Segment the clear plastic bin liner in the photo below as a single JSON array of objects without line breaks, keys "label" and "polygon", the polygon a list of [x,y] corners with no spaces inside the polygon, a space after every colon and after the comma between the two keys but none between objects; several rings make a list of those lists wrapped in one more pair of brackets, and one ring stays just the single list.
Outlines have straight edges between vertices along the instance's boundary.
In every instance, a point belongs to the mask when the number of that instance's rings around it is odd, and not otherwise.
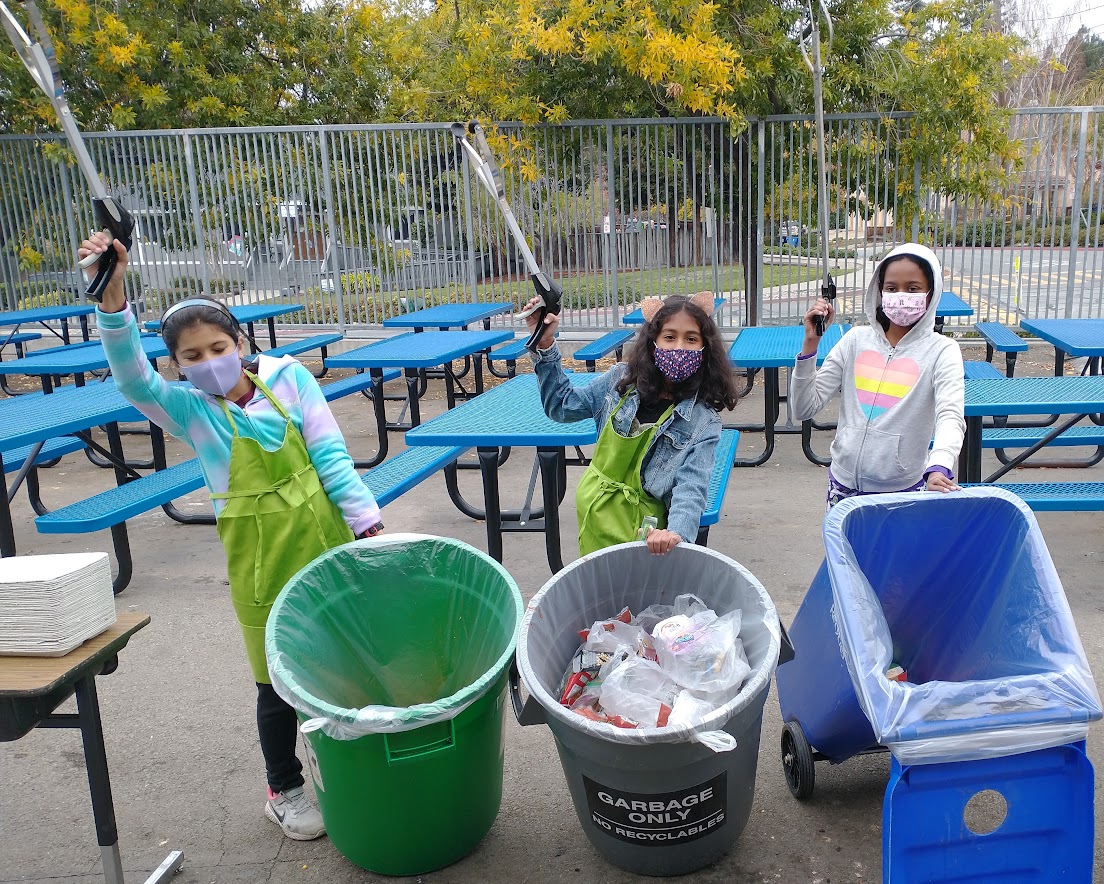
[{"label": "clear plastic bin liner", "polygon": [[[719,752],[733,749],[736,742],[722,728],[762,693],[773,675],[780,649],[780,628],[775,606],[761,583],[739,563],[711,549],[683,543],[664,556],[651,555],[642,541],[610,547],[572,563],[552,578],[531,600],[523,618],[517,661],[524,684],[548,716],[603,741],[627,744],[700,742]],[[662,727],[619,728],[609,723],[591,721],[560,705],[554,691],[579,643],[578,630],[589,628],[593,622],[615,617],[623,604],[635,614],[654,604],[671,604],[682,593],[693,593],[720,616],[738,608],[742,613],[740,635],[752,671],[734,697],[694,723],[678,723],[677,719]]]},{"label": "clear plastic bin liner", "polygon": [[[972,489],[946,494],[908,493],[855,497],[838,503],[825,518],[823,536],[833,597],[832,614],[840,648],[861,705],[879,742],[890,748],[901,762],[911,764],[972,760],[1052,747],[1086,738],[1087,722],[1101,718],[1100,702],[1066,597],[1033,513],[1018,497],[998,489]],[[884,673],[895,663],[904,667],[908,682],[890,681]]]},{"label": "clear plastic bin liner", "polygon": [[335,739],[349,740],[368,734],[406,731],[455,717],[487,691],[509,666],[524,605],[516,583],[499,563],[467,544],[446,538],[408,534],[391,534],[347,544],[324,553],[292,578],[274,604],[266,628],[266,653],[273,687],[293,708],[309,718],[303,730],[319,729]]}]

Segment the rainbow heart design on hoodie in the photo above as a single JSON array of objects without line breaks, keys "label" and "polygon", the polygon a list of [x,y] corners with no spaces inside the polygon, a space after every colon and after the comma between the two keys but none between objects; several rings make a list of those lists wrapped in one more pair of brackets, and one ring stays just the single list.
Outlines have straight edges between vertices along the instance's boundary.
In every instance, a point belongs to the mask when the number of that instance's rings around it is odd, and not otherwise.
[{"label": "rainbow heart design on hoodie", "polygon": [[868,419],[873,420],[883,414],[903,399],[916,384],[920,373],[919,365],[913,359],[905,357],[888,360],[876,350],[865,350],[857,356],[854,367],[854,381],[859,404]]}]

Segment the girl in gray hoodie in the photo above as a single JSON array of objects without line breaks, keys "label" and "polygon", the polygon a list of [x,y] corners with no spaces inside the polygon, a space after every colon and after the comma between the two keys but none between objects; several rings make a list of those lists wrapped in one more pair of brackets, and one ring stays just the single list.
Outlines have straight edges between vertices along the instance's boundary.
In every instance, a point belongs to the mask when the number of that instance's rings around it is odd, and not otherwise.
[{"label": "girl in gray hoodie", "polygon": [[828,506],[855,494],[916,490],[957,491],[953,471],[964,436],[964,369],[958,343],[933,331],[942,285],[942,270],[935,253],[920,244],[907,244],[897,247],[879,263],[866,291],[865,306],[870,325],[852,328],[829,353],[820,369],[815,366],[819,339],[814,329],[817,316],[829,324],[834,314],[833,306],[821,298],[804,316],[805,340],[791,373],[789,401],[795,418],[806,421],[815,415],[838,393],[841,397],[836,435],[831,448]]}]

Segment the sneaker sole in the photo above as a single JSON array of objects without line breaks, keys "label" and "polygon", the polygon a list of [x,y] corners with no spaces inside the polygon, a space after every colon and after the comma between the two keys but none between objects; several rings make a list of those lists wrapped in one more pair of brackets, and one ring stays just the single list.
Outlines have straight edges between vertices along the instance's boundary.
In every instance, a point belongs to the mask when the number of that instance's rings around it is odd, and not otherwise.
[{"label": "sneaker sole", "polygon": [[326,833],[324,828],[316,834],[310,834],[293,832],[285,828],[277,816],[271,804],[266,801],[265,808],[265,813],[266,817],[279,827],[285,836],[291,840],[304,841],[315,840],[325,835]]}]

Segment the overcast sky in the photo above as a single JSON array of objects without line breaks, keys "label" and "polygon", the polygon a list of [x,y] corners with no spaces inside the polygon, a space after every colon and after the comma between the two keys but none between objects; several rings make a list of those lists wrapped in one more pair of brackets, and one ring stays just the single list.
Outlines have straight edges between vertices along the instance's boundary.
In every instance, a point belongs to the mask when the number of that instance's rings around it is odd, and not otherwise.
[{"label": "overcast sky", "polygon": [[1052,16],[1056,19],[1065,14],[1071,14],[1072,30],[1076,30],[1078,26],[1082,24],[1104,38],[1104,0],[1062,0],[1058,2],[1045,4],[1047,10],[1046,15]]}]

